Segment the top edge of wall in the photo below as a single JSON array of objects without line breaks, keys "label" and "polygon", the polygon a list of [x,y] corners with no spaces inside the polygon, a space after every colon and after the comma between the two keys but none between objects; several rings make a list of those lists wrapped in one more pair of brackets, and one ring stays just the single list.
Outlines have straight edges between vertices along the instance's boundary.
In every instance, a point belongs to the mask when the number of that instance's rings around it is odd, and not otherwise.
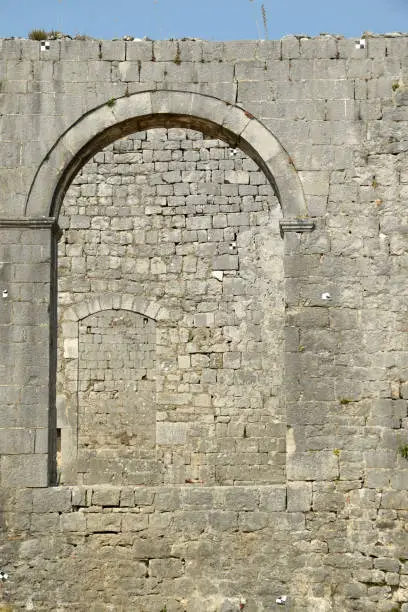
[{"label": "top edge of wall", "polygon": [[[263,39],[211,40],[192,37],[173,38],[165,39],[152,39],[148,37],[140,38],[125,36],[118,38],[107,39],[90,37],[91,36],[79,35],[72,37],[69,35],[63,34],[57,37],[53,36],[44,40],[51,40],[69,42],[85,42],[147,42],[192,42],[221,43],[226,44],[240,42],[244,43],[253,42],[263,42],[270,43],[284,40],[290,38],[295,38],[299,40],[323,40],[330,38],[341,40],[353,40],[379,38],[404,38],[408,37],[408,32],[402,32],[378,33],[366,32],[359,36],[349,37],[341,34],[323,33],[315,36],[311,36],[306,34],[290,34],[282,36],[280,39]],[[38,40],[33,40],[27,37],[16,37],[0,37],[0,41],[41,42]]]}]

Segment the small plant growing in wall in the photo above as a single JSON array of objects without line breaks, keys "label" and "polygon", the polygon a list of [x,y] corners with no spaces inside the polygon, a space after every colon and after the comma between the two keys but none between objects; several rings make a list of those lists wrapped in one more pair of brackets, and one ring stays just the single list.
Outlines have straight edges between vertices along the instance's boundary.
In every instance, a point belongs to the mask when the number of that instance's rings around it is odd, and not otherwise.
[{"label": "small plant growing in wall", "polygon": [[174,59],[174,63],[177,65],[180,65],[181,63],[180,47],[178,42],[177,41],[176,54]]},{"label": "small plant growing in wall", "polygon": [[110,108],[114,107],[116,103],[116,99],[114,98],[112,98],[107,101],[106,105]]},{"label": "small plant growing in wall", "polygon": [[47,37],[49,40],[52,39],[57,39],[63,37],[63,35],[60,31],[56,30],[52,30],[47,33]]},{"label": "small plant growing in wall", "polygon": [[406,445],[400,445],[397,452],[398,452],[399,455],[405,459],[408,459],[408,444],[404,444]]},{"label": "small plant growing in wall", "polygon": [[45,40],[48,38],[48,34],[45,30],[41,29],[35,29],[31,31],[30,31],[28,35],[29,40],[41,41]]}]

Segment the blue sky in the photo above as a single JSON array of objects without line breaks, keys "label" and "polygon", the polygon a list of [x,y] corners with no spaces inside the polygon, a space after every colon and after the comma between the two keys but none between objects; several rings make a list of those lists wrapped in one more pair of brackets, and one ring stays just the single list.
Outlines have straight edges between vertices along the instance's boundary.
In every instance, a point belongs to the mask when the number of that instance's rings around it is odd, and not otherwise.
[{"label": "blue sky", "polygon": [[56,29],[72,35],[85,33],[96,38],[108,39],[130,35],[140,38],[147,36],[153,39],[196,37],[211,40],[232,40],[266,38],[262,15],[262,3],[265,7],[269,39],[277,39],[289,33],[315,35],[323,32],[342,34],[346,36],[358,36],[365,31],[380,33],[396,31],[408,32],[408,0],[156,0],[0,0],[0,37],[20,36],[25,38],[30,30],[38,28],[47,30]]}]

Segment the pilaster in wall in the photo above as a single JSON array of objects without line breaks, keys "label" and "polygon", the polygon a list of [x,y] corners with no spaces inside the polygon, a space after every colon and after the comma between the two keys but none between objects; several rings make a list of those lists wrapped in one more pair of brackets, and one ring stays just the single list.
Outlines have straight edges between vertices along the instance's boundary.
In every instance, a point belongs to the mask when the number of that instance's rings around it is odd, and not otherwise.
[{"label": "pilaster in wall", "polygon": [[0,219],[0,325],[1,381],[0,392],[2,416],[0,430],[0,465],[2,486],[8,488],[48,486],[48,473],[49,429],[50,421],[49,400],[50,396],[49,379],[51,365],[50,358],[50,303],[52,250],[54,219]]}]

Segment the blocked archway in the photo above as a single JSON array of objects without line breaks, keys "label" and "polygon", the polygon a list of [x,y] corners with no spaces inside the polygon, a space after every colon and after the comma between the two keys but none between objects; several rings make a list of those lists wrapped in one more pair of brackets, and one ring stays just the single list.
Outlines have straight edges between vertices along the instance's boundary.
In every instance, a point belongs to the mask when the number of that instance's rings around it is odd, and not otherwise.
[{"label": "blocked archway", "polygon": [[[143,131],[119,140],[100,151],[81,169],[64,199],[59,220],[63,233],[59,246],[59,318],[60,324],[57,393],[64,400],[68,415],[92,413],[113,423],[111,411],[124,412],[113,397],[101,407],[97,396],[114,390],[120,403],[122,395],[121,381],[110,389],[111,366],[102,355],[108,336],[110,316],[93,323],[94,310],[124,308],[151,315],[156,321],[156,391],[153,402],[157,407],[155,455],[163,468],[161,475],[164,484],[204,481],[207,485],[225,485],[229,482],[282,482],[284,477],[284,419],[279,398],[282,360],[282,243],[277,222],[282,216],[278,201],[260,168],[240,150],[233,150],[225,143],[191,130],[162,128]],[[93,467],[106,463],[107,438],[85,440],[89,427],[79,427],[78,450],[86,444],[98,454],[89,465],[82,462],[79,471],[85,482],[95,482]],[[114,358],[125,364],[132,361],[120,339]],[[115,471],[112,463],[108,471],[97,469],[99,483]],[[133,441],[134,424],[130,421],[125,434]],[[124,432],[112,426],[113,442]],[[137,404],[136,393],[129,398],[129,409]],[[133,386],[135,378],[130,371],[126,377]],[[129,472],[118,474],[128,483]],[[122,451],[116,446],[110,450],[117,455]],[[72,326],[78,319],[89,323]],[[98,340],[101,351],[92,350]],[[77,346],[78,357],[69,348]],[[80,410],[75,410],[75,393]],[[247,465],[245,472],[238,466]]]},{"label": "blocked archway", "polygon": [[32,183],[27,199],[25,212],[28,217],[57,217],[64,196],[73,178],[81,167],[99,150],[111,142],[133,132],[154,127],[180,127],[196,129],[227,142],[231,146],[240,148],[258,164],[274,187],[281,204],[285,218],[305,218],[308,213],[301,183],[290,157],[277,139],[260,121],[243,109],[213,97],[190,92],[158,90],[144,92],[121,98],[99,107],[85,115],[60,137],[41,164]]},{"label": "blocked archway", "polygon": [[[26,214],[31,218],[45,217],[58,218],[64,197],[72,181],[82,167],[98,152],[111,143],[132,133],[159,127],[166,128],[178,127],[197,130],[212,138],[222,140],[231,147],[240,149],[258,165],[273,188],[280,204],[284,216],[282,226],[289,221],[288,226],[292,229],[303,223],[308,213],[301,184],[291,159],[282,146],[269,130],[248,112],[212,97],[186,92],[174,92],[154,91],[136,94],[105,104],[86,115],[61,136],[40,166],[31,187],[27,201]],[[52,299],[52,316],[56,319],[56,299]],[[53,410],[51,405],[51,431],[53,428]]]},{"label": "blocked archway", "polygon": [[[157,303],[124,293],[120,295],[95,296],[62,311],[61,324],[64,328],[61,359],[65,362],[66,385],[62,396],[57,393],[58,416],[57,427],[60,450],[58,458],[58,483],[76,483],[79,472],[84,482],[127,482],[133,484],[153,484],[158,474],[158,465],[154,458],[156,415],[153,400],[156,322],[167,315]],[[123,359],[117,356],[119,344]],[[139,459],[142,451],[144,461]]]}]

